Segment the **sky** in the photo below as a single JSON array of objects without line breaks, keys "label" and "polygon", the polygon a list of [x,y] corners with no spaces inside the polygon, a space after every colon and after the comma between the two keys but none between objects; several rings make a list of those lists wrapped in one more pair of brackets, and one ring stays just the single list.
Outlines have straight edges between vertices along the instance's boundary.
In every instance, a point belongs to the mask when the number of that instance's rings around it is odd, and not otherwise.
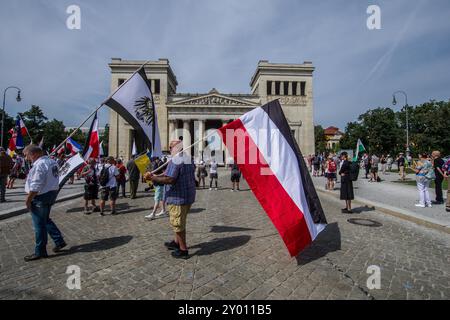
[{"label": "sky", "polygon": [[[110,94],[110,70],[108,65],[112,57],[136,60],[156,60],[167,57],[177,77],[179,93],[208,93],[213,87],[224,93],[250,93],[249,83],[260,59],[278,63],[301,63],[311,60],[315,67],[313,88],[314,100],[314,122],[325,127],[333,125],[342,129],[366,110],[382,106],[391,107],[392,93],[397,90],[406,91],[409,105],[416,105],[430,100],[449,100],[450,93],[450,2],[446,0],[392,0],[388,1],[342,0],[133,0],[126,1],[117,0],[1,0],[0,5],[0,92],[14,84],[22,89],[22,102],[16,103],[14,90],[7,92],[6,112],[11,115],[27,110],[32,104],[39,105],[50,119],[63,120],[66,126],[77,126]],[[79,5],[81,12],[81,30],[69,30],[65,24],[70,15],[66,11],[70,5]],[[369,30],[367,24],[369,4],[380,7],[381,29]],[[103,125],[109,120],[106,106],[99,116]],[[403,97],[399,96],[397,110],[404,104]]]}]

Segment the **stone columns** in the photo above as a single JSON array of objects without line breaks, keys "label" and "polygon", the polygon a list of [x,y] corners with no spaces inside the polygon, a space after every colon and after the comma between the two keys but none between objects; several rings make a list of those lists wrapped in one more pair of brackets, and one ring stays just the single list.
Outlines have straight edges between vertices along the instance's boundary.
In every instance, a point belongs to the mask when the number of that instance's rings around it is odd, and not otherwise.
[{"label": "stone columns", "polygon": [[176,134],[176,120],[169,120],[169,143],[174,140],[177,139]]},{"label": "stone columns", "polygon": [[150,80],[151,84],[151,90],[154,95],[155,93],[155,80]]},{"label": "stone columns", "polygon": [[288,84],[288,95],[291,96],[292,96],[293,92],[293,87],[292,89],[293,83],[294,82],[289,81]]},{"label": "stone columns", "polygon": [[275,81],[272,81],[271,86],[271,94],[274,95],[275,95],[276,88],[275,83]]},{"label": "stone columns", "polygon": [[298,81],[297,84],[297,91],[296,91],[298,96],[300,96],[301,95],[300,90],[301,86],[300,88],[300,81]]},{"label": "stone columns", "polygon": [[[199,120],[199,139],[203,139],[205,136],[205,120]],[[205,142],[203,141],[199,143],[199,152],[202,152],[204,149]]]},{"label": "stone columns", "polygon": [[189,149],[190,150],[186,149],[191,145],[190,123],[190,120],[183,120],[183,149],[185,149],[186,154],[190,155],[191,154],[191,150]]},{"label": "stone columns", "polygon": [[[222,150],[225,151],[224,162],[223,160],[225,167],[228,163],[228,158],[230,157],[228,148],[227,148],[223,142],[222,140]],[[222,127],[227,125],[228,124],[228,120],[222,120]]]},{"label": "stone columns", "polygon": [[281,96],[285,95],[284,88],[284,81],[280,81],[280,94]]}]

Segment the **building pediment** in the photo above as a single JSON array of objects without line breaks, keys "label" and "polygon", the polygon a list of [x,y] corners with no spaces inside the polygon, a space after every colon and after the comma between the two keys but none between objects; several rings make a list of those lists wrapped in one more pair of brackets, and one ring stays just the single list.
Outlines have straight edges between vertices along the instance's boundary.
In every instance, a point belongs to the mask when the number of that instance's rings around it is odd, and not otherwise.
[{"label": "building pediment", "polygon": [[199,105],[197,106],[206,105],[211,105],[234,106],[260,106],[257,103],[251,102],[247,100],[230,97],[216,93],[211,93],[206,95],[192,98],[185,99],[171,103],[169,104],[174,106],[187,105]]}]

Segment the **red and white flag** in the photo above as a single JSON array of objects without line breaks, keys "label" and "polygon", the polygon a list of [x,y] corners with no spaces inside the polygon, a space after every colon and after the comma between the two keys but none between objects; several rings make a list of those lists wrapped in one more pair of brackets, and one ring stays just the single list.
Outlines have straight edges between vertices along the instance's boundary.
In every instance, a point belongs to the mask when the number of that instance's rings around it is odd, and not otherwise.
[{"label": "red and white flag", "polygon": [[97,113],[96,113],[92,122],[85,146],[82,154],[85,161],[91,158],[95,159],[99,158],[100,152],[100,146],[98,128],[98,122]]},{"label": "red and white flag", "polygon": [[309,245],[326,226],[327,222],[321,205],[302,155],[296,142],[291,134],[291,130],[278,101],[276,100],[245,114],[238,119],[219,129],[224,143],[234,158],[254,194],[280,234],[291,256],[297,256],[303,249]]},{"label": "red and white flag", "polygon": [[25,124],[23,120],[20,116],[21,115],[18,115],[19,119],[20,129],[21,127],[21,132],[22,136],[29,135],[28,129],[27,129]]}]

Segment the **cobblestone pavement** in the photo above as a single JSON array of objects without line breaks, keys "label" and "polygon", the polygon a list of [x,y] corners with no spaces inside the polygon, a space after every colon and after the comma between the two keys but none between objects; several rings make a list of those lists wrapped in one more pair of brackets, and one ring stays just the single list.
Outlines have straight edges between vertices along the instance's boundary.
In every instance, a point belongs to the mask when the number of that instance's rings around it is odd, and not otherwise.
[{"label": "cobblestone pavement", "polygon": [[[34,237],[29,214],[0,222],[0,299],[450,299],[450,236],[365,208],[356,209],[357,214],[347,215],[340,213],[341,203],[330,196],[320,195],[330,225],[309,248],[296,258],[291,258],[278,234],[250,191],[245,187],[243,191],[232,193],[228,187],[217,191],[199,190],[197,200],[188,219],[188,236],[191,258],[187,260],[174,260],[162,244],[172,236],[167,217],[148,222],[143,219],[153,201],[142,193],[140,198],[128,204],[125,198],[119,201],[122,214],[115,216],[83,215],[79,199],[57,204],[51,215],[63,232],[70,247],[67,252],[43,260],[27,263],[23,262],[23,256],[32,253]],[[81,267],[81,290],[70,290],[65,286],[69,276],[66,271],[71,264]],[[366,285],[369,275],[367,269],[371,264],[381,267],[381,290],[369,290]],[[220,184],[229,186],[228,172]],[[348,219],[371,219],[373,226],[369,227],[370,221],[356,220],[350,223]]]}]

